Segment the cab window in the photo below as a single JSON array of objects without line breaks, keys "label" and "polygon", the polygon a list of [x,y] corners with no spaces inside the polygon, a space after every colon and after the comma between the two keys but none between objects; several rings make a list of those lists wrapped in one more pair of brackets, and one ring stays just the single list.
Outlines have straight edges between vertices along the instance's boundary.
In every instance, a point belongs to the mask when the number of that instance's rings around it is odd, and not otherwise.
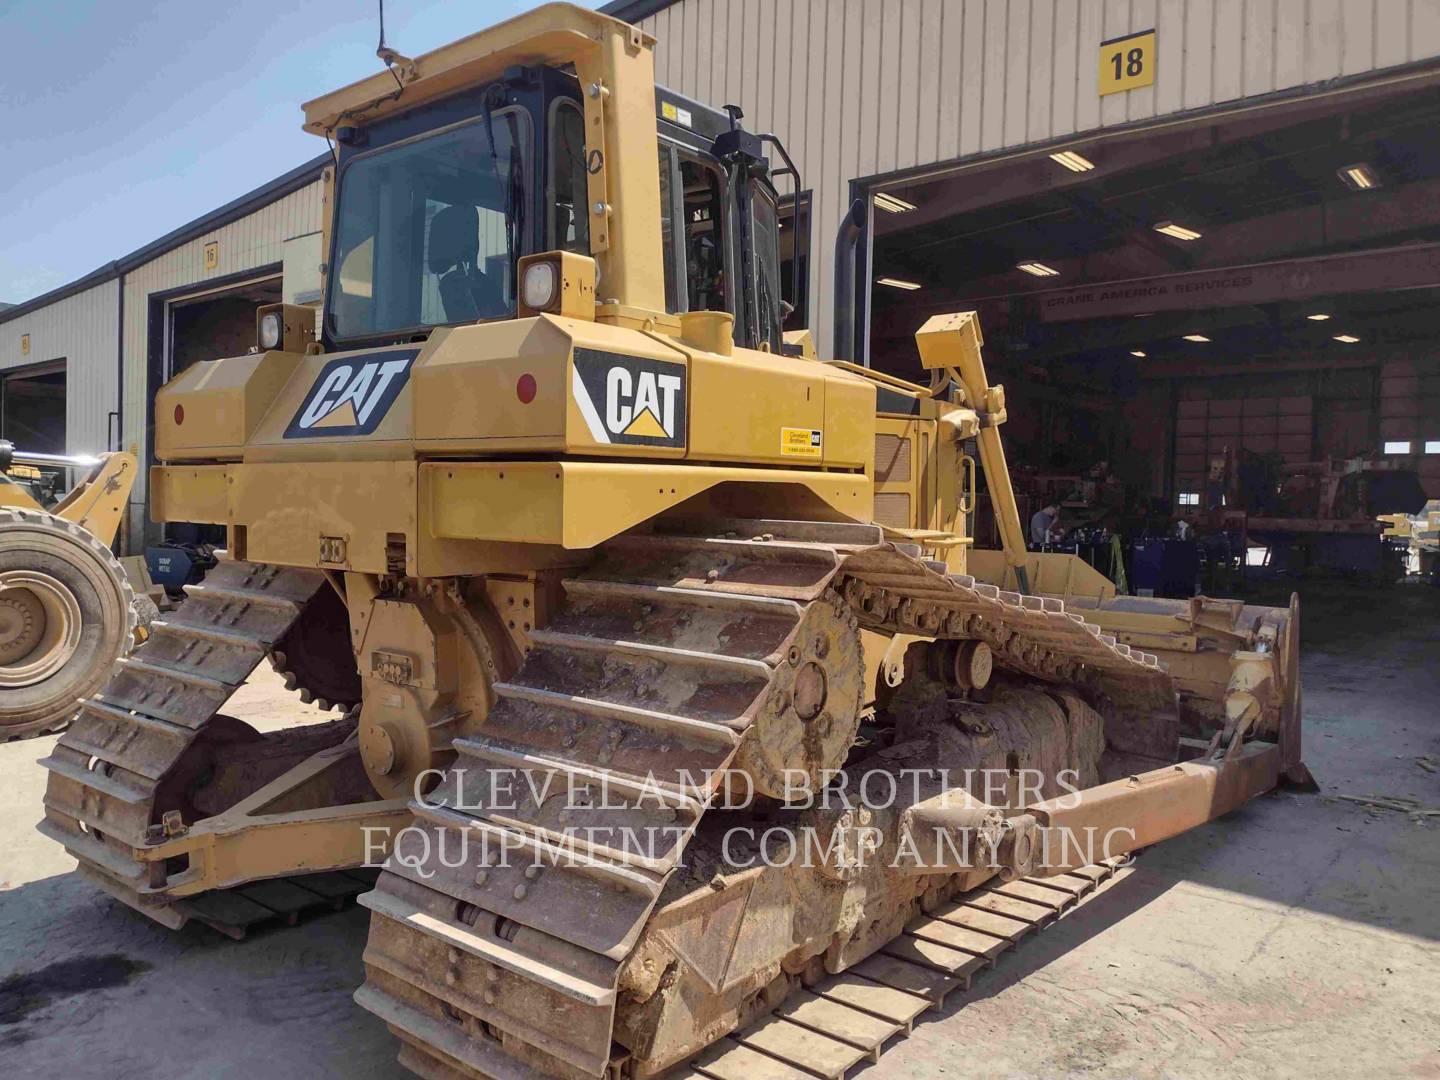
[{"label": "cab window", "polygon": [[589,248],[587,201],[587,173],[585,163],[584,128],[583,111],[577,103],[567,98],[560,98],[552,104],[549,128],[551,135],[551,149],[547,182],[549,211],[548,230],[551,250],[563,249],[588,256]]},{"label": "cab window", "polygon": [[677,220],[681,212],[677,210],[675,195],[679,187],[678,164],[675,147],[662,143],[659,148],[660,212],[666,307],[667,312],[678,313],[687,310],[680,298],[680,274],[678,268],[683,261],[683,247],[677,227]]},{"label": "cab window", "polygon": [[721,171],[713,165],[687,155],[680,153],[680,173],[684,207],[683,223],[687,281],[688,311],[732,311],[726,272],[725,245],[727,241],[723,179]]},{"label": "cab window", "polygon": [[343,167],[338,180],[335,248],[338,271],[331,281],[326,315],[331,333],[339,339],[405,332],[508,315],[513,307],[512,267],[524,234],[529,137],[528,113],[510,109],[358,155]]},{"label": "cab window", "polygon": [[756,319],[757,341],[769,343],[772,350],[779,351],[782,338],[782,306],[783,285],[780,277],[778,233],[779,229],[777,204],[772,192],[757,181],[751,201],[753,227],[752,232],[755,256],[752,261],[755,280]]},{"label": "cab window", "polygon": [[724,179],[718,166],[675,145],[662,143],[659,154],[661,202],[661,223],[667,307],[672,312],[733,310],[727,273],[726,246],[728,242]]}]

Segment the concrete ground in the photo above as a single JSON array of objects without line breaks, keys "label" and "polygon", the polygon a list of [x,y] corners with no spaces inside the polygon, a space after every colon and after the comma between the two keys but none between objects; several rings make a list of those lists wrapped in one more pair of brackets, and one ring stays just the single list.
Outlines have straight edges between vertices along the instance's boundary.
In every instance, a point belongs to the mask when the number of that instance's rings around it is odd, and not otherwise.
[{"label": "concrete ground", "polygon": [[[1321,797],[1277,793],[1144,854],[1135,870],[1072,917],[1023,946],[859,1075],[876,1080],[892,1077],[1250,1077],[1262,1075],[1440,1077],[1440,826],[1334,799],[1339,793],[1400,795],[1440,808],[1440,775],[1423,769],[1416,758],[1440,759],[1440,591],[1425,589],[1307,594],[1304,618],[1305,756],[1325,792]],[[34,832],[45,781],[34,761],[49,751],[53,738],[0,747],[0,1074],[11,1077],[126,1078],[400,1076],[393,1038],[349,997],[360,979],[368,912],[355,908],[235,943],[195,924],[176,934],[153,925],[80,881],[64,851]],[[227,710],[271,727],[297,722],[296,704],[268,673],[247,686]]]}]

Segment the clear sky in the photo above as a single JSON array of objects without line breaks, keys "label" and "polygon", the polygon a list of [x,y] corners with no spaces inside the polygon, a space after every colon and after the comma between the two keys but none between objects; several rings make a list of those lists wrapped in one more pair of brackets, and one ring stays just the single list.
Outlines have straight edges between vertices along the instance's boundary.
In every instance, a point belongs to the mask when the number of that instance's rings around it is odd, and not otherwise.
[{"label": "clear sky", "polygon": [[[378,35],[377,0],[0,0],[0,244],[0,301],[20,302],[80,277],[324,152],[324,141],[301,131],[300,103],[381,69],[374,55]],[[537,5],[535,0],[385,0],[387,43],[408,56],[429,50]],[[602,0],[580,0],[593,8]]]}]

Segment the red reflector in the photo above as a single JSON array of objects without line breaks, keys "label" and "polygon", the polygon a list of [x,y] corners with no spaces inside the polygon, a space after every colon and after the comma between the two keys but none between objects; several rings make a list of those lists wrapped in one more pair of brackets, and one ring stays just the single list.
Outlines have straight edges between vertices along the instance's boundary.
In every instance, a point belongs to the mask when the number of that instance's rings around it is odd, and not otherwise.
[{"label": "red reflector", "polygon": [[185,415],[183,405],[177,404],[174,409],[174,421],[177,426],[183,424]]},{"label": "red reflector", "polygon": [[537,384],[533,375],[526,373],[517,380],[516,389],[517,396],[522,404],[529,404],[534,400],[537,390]]}]

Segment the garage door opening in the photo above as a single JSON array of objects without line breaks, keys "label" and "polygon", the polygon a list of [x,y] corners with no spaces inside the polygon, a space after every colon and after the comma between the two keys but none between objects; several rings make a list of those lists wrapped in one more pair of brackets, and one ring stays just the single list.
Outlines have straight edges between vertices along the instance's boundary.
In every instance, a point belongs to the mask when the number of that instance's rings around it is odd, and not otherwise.
[{"label": "garage door opening", "polygon": [[920,376],[912,334],[931,313],[979,310],[992,381],[1006,384],[1010,419],[1005,432],[1027,509],[1059,499],[1073,524],[1104,526],[1132,535],[1173,536],[1177,520],[1234,539],[1240,550],[1221,555],[1239,568],[1250,545],[1264,548],[1270,566],[1388,571],[1375,514],[1418,509],[1440,494],[1440,434],[1440,359],[1431,346],[1440,304],[1440,95],[1433,76],[1099,139],[964,168],[878,183],[872,213],[868,346],[871,366],[910,379]]},{"label": "garage door opening", "polygon": [[[66,395],[66,360],[60,359],[0,373],[0,441],[7,441],[24,452],[62,455],[67,452]],[[43,507],[59,500],[78,478],[73,469],[61,466],[16,465],[11,470],[12,479],[25,485]]]},{"label": "garage door opening", "polygon": [[0,439],[12,442],[17,448],[34,453],[61,454],[66,453],[66,360],[57,360],[0,373]]},{"label": "garage door opening", "polygon": [[260,304],[279,303],[282,298],[282,278],[277,273],[225,288],[175,297],[163,301],[164,339],[163,343],[164,363],[162,384],[196,362],[244,354],[256,343],[255,310]]},{"label": "garage door opening", "polygon": [[[152,402],[160,387],[194,363],[246,354],[256,344],[256,306],[278,302],[282,301],[282,277],[278,267],[268,267],[244,279],[198,291],[151,297],[150,318],[151,363],[148,401]],[[208,561],[208,549],[225,544],[224,526],[173,522],[162,527],[147,520],[147,547],[161,542],[187,546],[202,565]],[[154,460],[153,425],[146,425],[150,460]]]}]

